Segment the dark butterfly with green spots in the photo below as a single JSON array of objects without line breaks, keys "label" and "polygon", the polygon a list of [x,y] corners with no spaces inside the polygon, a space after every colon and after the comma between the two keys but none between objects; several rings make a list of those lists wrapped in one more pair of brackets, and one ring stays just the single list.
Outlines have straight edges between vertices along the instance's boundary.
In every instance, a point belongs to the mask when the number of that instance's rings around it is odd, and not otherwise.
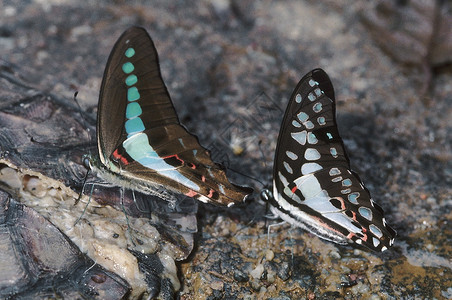
[{"label": "dark butterfly with green spots", "polygon": [[252,190],[230,183],[223,168],[212,161],[209,152],[199,144],[197,137],[189,133],[180,123],[166,87],[161,76],[156,49],[153,42],[144,28],[132,27],[123,33],[114,46],[107,63],[103,78],[98,106],[97,139],[100,162],[90,161],[91,166],[104,180],[135,190],[168,200],[172,197],[167,191],[192,197],[202,201],[229,206],[243,201]]},{"label": "dark butterfly with green spots", "polygon": [[338,130],[336,120],[336,102],[333,86],[327,74],[322,69],[315,69],[302,78],[292,94],[281,125],[276,151],[273,173],[273,195],[268,191],[262,195],[272,204],[272,211],[284,220],[311,232],[327,240],[342,244],[352,243],[364,246],[376,251],[383,251],[393,245],[396,232],[386,224],[383,210],[372,200],[369,192],[364,186],[358,175],[350,169],[350,162]]}]

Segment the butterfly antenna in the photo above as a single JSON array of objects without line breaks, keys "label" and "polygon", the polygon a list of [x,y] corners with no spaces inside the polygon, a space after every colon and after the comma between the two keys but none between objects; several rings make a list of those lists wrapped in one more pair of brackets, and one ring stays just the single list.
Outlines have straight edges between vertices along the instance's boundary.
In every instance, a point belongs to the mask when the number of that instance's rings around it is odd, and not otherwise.
[{"label": "butterfly antenna", "polygon": [[[79,114],[82,120],[83,126],[86,130],[87,135],[89,143],[90,144],[92,144],[92,141],[89,128],[88,123],[83,113],[82,114],[82,109],[78,100],[77,99],[78,92],[77,90],[74,94],[73,99],[76,104],[78,108]],[[87,171],[85,175],[83,183],[82,188],[74,204],[75,205],[77,205],[81,198],[87,181],[88,176],[90,172],[90,168],[88,167],[87,166]],[[90,151],[89,147],[88,146],[88,151]],[[92,192],[91,190],[91,194],[92,196]]]},{"label": "butterfly antenna", "polygon": [[73,99],[76,104],[78,108],[79,114],[82,120],[83,126],[85,128],[88,135],[88,139],[91,143],[91,136],[89,133],[90,130],[88,126],[88,123],[83,113],[82,114],[82,109],[80,104],[78,100],[77,101],[78,92],[77,90],[74,94]]},{"label": "butterfly antenna", "polygon": [[135,195],[135,191],[133,190],[132,189],[132,194],[133,200],[138,211],[142,213],[149,213],[149,210],[146,209],[146,205],[144,205],[144,208],[141,208],[137,200]]},{"label": "butterfly antenna", "polygon": [[262,185],[262,186],[266,186],[265,185],[263,182],[256,178],[246,174],[242,173],[242,172],[232,168],[228,167],[228,171],[229,170],[235,173],[243,176],[250,179],[255,181]]},{"label": "butterfly antenna", "polygon": [[[242,172],[229,167],[228,166],[228,170],[230,170],[235,173],[239,174],[245,177],[255,181],[259,183],[264,188],[269,185],[266,184],[262,181],[256,178],[246,174],[242,173]],[[258,145],[259,150],[261,154],[262,160],[264,163],[264,169],[267,169],[267,164],[266,162],[264,153],[261,146],[262,142],[262,140],[259,140]]]},{"label": "butterfly antenna", "polygon": [[266,161],[264,152],[262,148],[262,140],[259,140],[258,145],[259,151],[261,152],[262,160],[263,161],[265,170],[266,170],[268,166],[267,167],[267,163]]}]

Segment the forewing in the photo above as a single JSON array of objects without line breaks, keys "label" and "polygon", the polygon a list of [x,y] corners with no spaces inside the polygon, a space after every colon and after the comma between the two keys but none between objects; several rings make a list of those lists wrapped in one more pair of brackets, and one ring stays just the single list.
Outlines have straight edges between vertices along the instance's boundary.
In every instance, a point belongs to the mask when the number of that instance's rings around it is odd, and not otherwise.
[{"label": "forewing", "polygon": [[342,140],[338,132],[335,114],[335,99],[333,86],[327,74],[322,69],[315,69],[302,78],[291,96],[280,131],[275,157],[274,174],[274,198],[273,203],[281,217],[326,239],[339,243],[354,242],[375,250],[383,251],[392,245],[395,234],[394,230],[386,224],[382,209],[373,202],[368,191],[363,185],[357,174],[351,171],[348,157]]},{"label": "forewing", "polygon": [[[147,32],[143,28],[133,27],[123,33],[114,46],[109,57],[105,70],[101,87],[98,108],[97,132],[99,153],[104,164],[109,160],[112,153],[125,139],[127,135],[125,131],[126,111],[128,104],[137,103],[141,98],[146,100],[138,102],[143,114],[141,118],[147,127],[162,126],[169,124],[180,124],[164,83],[161,77],[156,49]],[[134,113],[133,107],[138,109],[137,105],[133,104],[129,109],[130,114]],[[127,99],[136,99],[131,102]],[[136,78],[137,82],[132,84]]]},{"label": "forewing", "polygon": [[168,92],[161,76],[156,49],[150,37],[144,29],[133,26],[121,36],[112,51],[105,72],[100,97],[98,119],[98,132],[99,152],[104,165],[111,169],[121,170],[121,175],[131,180],[158,185],[173,191],[208,202],[225,205],[240,202],[252,191],[248,188],[237,186],[229,182],[223,169],[211,160],[208,151],[199,144],[197,137],[191,134],[180,124]]}]

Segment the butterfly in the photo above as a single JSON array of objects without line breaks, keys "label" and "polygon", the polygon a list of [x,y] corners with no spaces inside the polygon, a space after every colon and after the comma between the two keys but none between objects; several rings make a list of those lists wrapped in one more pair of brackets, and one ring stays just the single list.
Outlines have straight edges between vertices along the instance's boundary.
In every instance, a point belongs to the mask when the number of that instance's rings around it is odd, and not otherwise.
[{"label": "butterfly", "polygon": [[313,233],[324,239],[341,244],[351,243],[364,246],[376,251],[384,251],[393,245],[396,233],[386,222],[382,208],[372,200],[369,192],[364,186],[357,173],[351,171],[349,159],[337,128],[335,96],[333,86],[327,74],[321,69],[314,69],[302,78],[296,87],[289,101],[281,126],[275,155],[273,173],[273,195],[268,192],[264,198],[270,202],[272,212],[291,224]]},{"label": "butterfly", "polygon": [[160,71],[157,52],[153,42],[145,29],[138,27],[131,27],[123,33],[114,46],[107,62],[100,90],[97,119],[97,142],[100,161],[91,158],[89,162],[91,168],[105,180],[138,191],[170,200],[172,196],[167,191],[188,196],[206,202],[229,206],[243,201],[253,190],[230,183],[226,176],[224,168],[212,161],[209,152],[199,144],[197,137],[189,133],[180,123]]}]

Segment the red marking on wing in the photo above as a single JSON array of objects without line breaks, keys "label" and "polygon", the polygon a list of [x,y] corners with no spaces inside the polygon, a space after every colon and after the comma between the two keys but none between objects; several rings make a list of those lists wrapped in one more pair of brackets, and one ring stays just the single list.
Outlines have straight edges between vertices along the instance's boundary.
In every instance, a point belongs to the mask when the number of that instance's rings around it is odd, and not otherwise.
[{"label": "red marking on wing", "polygon": [[173,154],[175,155],[171,155],[164,157],[161,158],[165,159],[169,158],[174,157],[178,160],[183,164],[184,164],[184,160],[179,157],[178,154]]},{"label": "red marking on wing", "polygon": [[185,194],[185,195],[189,197],[193,197],[197,195],[198,193],[192,190],[190,190],[190,191]]},{"label": "red marking on wing", "polygon": [[113,152],[112,156],[113,154],[113,156],[116,160],[120,160],[123,165],[128,165],[129,163],[125,157],[119,154],[118,149],[117,149]]},{"label": "red marking on wing", "polygon": [[202,182],[205,182],[206,180],[205,176],[203,174],[201,178]]},{"label": "red marking on wing", "polygon": [[341,197],[336,197],[336,199],[338,199],[341,203],[341,209],[344,210],[346,209],[345,203],[343,198]]},{"label": "red marking on wing", "polygon": [[330,226],[326,223],[320,218],[318,217],[314,217],[314,219],[316,219],[319,223],[319,224],[325,228],[326,228],[339,234],[343,236],[343,234],[338,230]]},{"label": "red marking on wing", "polygon": [[363,238],[361,239],[366,242],[367,240],[367,234],[365,234]]},{"label": "red marking on wing", "polygon": [[292,193],[296,193],[295,192],[298,188],[299,187],[295,186],[291,189]]}]

